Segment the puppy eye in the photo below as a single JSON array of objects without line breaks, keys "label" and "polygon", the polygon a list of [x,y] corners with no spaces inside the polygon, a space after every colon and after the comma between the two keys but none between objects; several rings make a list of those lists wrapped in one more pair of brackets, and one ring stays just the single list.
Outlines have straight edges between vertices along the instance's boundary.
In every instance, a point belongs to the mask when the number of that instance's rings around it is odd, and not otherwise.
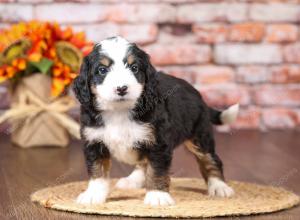
[{"label": "puppy eye", "polygon": [[138,65],[137,64],[133,64],[130,68],[133,73],[137,73],[138,71]]},{"label": "puppy eye", "polygon": [[108,68],[104,67],[99,67],[99,69],[98,70],[101,75],[105,75],[108,71]]}]

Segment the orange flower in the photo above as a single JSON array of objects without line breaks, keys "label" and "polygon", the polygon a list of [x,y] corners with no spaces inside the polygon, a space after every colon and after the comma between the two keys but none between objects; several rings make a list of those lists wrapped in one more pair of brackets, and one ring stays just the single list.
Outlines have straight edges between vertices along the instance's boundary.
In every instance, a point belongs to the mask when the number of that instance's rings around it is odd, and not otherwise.
[{"label": "orange flower", "polygon": [[21,71],[25,70],[26,66],[26,60],[24,59],[16,59],[12,62],[12,66],[18,70]]},{"label": "orange flower", "polygon": [[5,75],[5,71],[4,67],[1,67],[0,70],[0,83],[6,81],[7,79],[7,77]]},{"label": "orange flower", "polygon": [[86,43],[85,40],[85,34],[83,32],[79,32],[79,33],[74,34],[72,38],[70,39],[70,43],[71,43],[77,47],[80,48],[84,47]]},{"label": "orange flower", "polygon": [[65,87],[65,85],[64,80],[63,80],[59,78],[53,78],[52,83],[51,93],[53,97],[57,97],[58,96],[64,91]]},{"label": "orange flower", "polygon": [[7,63],[0,65],[0,82],[10,79],[16,76],[16,74],[23,74],[27,67],[27,62],[38,62],[43,58],[49,59],[54,62],[51,70],[51,74],[53,81],[53,86],[52,91],[55,96],[59,95],[67,86],[71,84],[73,80],[77,75],[77,73],[73,71],[71,67],[62,63],[61,58],[57,55],[56,48],[56,43],[60,41],[65,41],[71,44],[78,49],[84,56],[91,52],[93,45],[92,43],[87,41],[84,32],[74,33],[71,27],[68,27],[63,29],[56,23],[33,21],[28,22],[22,22],[13,25],[8,29],[4,29],[0,31],[0,53],[9,48],[12,44],[20,41],[26,39],[29,43],[28,47],[22,56],[18,56]]},{"label": "orange flower", "polygon": [[70,73],[69,75],[70,79],[74,80],[78,75],[77,73]]},{"label": "orange flower", "polygon": [[52,59],[56,58],[56,52],[55,48],[52,47],[49,51],[49,58],[53,58]]},{"label": "orange flower", "polygon": [[68,27],[63,31],[61,32],[61,36],[60,36],[63,40],[67,40],[71,38],[73,34],[73,32],[71,28],[69,27]]},{"label": "orange flower", "polygon": [[53,76],[56,77],[60,76],[62,73],[63,72],[61,68],[56,67],[54,68],[53,69]]},{"label": "orange flower", "polygon": [[10,66],[9,65],[6,69],[7,78],[9,79],[13,77],[14,75],[15,77],[15,75],[17,71],[18,70],[14,67]]},{"label": "orange flower", "polygon": [[35,52],[33,53],[31,53],[28,57],[29,61],[35,62],[39,62],[42,58],[42,54]]},{"label": "orange flower", "polygon": [[86,56],[91,52],[93,48],[93,44],[88,44],[82,48],[83,55]]}]

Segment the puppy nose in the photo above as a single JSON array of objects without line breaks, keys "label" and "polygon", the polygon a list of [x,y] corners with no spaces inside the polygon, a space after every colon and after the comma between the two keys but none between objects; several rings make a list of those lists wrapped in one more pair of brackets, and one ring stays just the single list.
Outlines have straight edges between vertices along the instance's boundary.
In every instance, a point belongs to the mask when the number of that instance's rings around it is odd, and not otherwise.
[{"label": "puppy nose", "polygon": [[127,94],[127,92],[128,86],[124,85],[125,86],[118,86],[116,90],[118,95],[123,96]]}]

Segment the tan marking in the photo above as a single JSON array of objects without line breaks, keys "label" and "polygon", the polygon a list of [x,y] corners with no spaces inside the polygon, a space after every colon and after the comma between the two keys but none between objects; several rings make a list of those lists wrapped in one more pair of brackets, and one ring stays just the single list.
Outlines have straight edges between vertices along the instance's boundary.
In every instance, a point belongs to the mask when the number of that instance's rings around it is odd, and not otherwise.
[{"label": "tan marking", "polygon": [[133,55],[129,55],[127,58],[127,63],[130,65],[134,63],[134,59],[135,60]]},{"label": "tan marking", "polygon": [[196,157],[199,168],[205,180],[207,181],[209,177],[217,177],[223,180],[224,178],[221,171],[220,170],[217,166],[215,162],[209,153],[205,153],[201,152],[201,149],[195,145],[192,141],[189,140],[184,143],[188,150],[192,152]]},{"label": "tan marking", "polygon": [[95,162],[94,163],[91,168],[91,176],[93,179],[98,178],[102,178],[100,177],[107,178],[109,177],[109,173],[111,165],[111,160],[109,159],[104,159],[102,160],[98,160]]},{"label": "tan marking", "polygon": [[104,159],[102,163],[102,173],[103,177],[107,178],[108,176],[109,178],[109,173],[111,166],[111,160],[109,159]]},{"label": "tan marking", "polygon": [[103,56],[100,60],[100,63],[105,66],[108,67],[110,64],[110,60],[108,58],[104,57]]},{"label": "tan marking", "polygon": [[146,189],[149,190],[157,190],[164,191],[168,192],[169,190],[170,181],[170,177],[167,175],[163,176],[159,176],[155,175],[154,169],[148,164],[146,171]]}]

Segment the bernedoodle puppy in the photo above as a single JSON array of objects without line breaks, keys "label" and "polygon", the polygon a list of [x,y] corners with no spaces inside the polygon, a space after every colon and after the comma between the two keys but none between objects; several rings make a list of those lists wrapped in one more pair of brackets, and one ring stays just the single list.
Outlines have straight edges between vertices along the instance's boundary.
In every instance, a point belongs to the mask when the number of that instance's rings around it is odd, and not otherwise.
[{"label": "bernedoodle puppy", "polygon": [[79,76],[75,79],[73,88],[77,98],[81,104],[81,137],[85,141],[84,152],[88,172],[90,179],[87,189],[78,196],[77,202],[84,204],[97,204],[105,202],[110,192],[109,175],[111,156],[122,162],[136,166],[135,170],[127,177],[119,179],[115,187],[122,188],[138,188],[145,187],[147,191],[145,196],[144,203],[153,206],[171,205],[176,204],[169,192],[170,179],[169,174],[173,152],[176,147],[183,144],[194,154],[199,165],[200,170],[208,186],[208,193],[212,196],[228,197],[234,194],[232,188],[227,185],[224,179],[221,161],[215,151],[215,144],[212,125],[218,125],[234,121],[238,112],[238,105],[234,105],[224,111],[218,111],[206,105],[198,91],[185,81],[157,71],[150,62],[149,56],[135,44],[120,37],[113,37],[104,40],[95,46],[92,52],[84,59]]}]

